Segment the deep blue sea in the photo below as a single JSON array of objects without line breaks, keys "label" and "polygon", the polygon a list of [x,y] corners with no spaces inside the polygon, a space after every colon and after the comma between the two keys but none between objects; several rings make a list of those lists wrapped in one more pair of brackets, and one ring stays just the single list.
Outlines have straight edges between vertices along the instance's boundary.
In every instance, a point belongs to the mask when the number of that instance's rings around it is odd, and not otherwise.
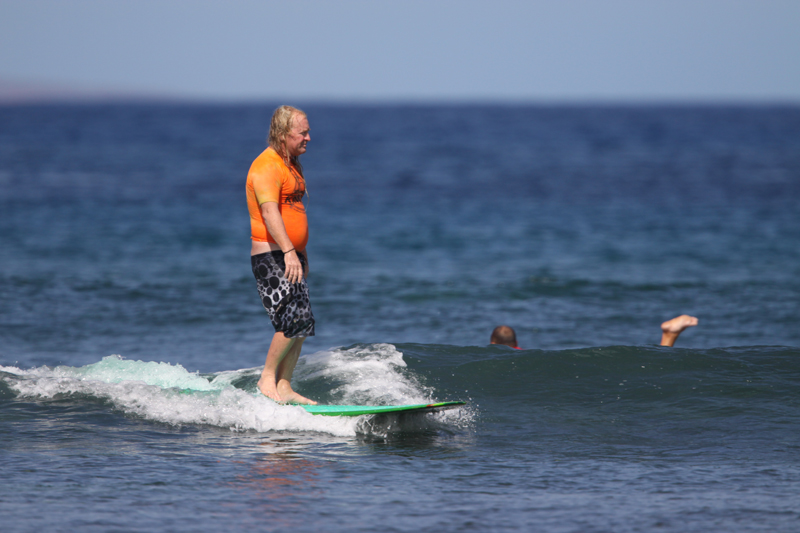
[{"label": "deep blue sea", "polygon": [[[2,532],[60,531],[527,532],[797,532],[800,524],[800,106],[302,105],[311,123],[311,141],[303,160],[308,186],[310,290],[318,334],[306,342],[293,382],[297,391],[325,403],[391,404],[463,399],[466,407],[436,414],[346,418],[312,416],[296,406],[279,406],[254,391],[273,331],[251,279],[245,180],[250,163],[265,147],[269,120],[276,103],[260,105],[57,105],[0,107],[0,515]],[[684,313],[700,318],[671,348],[659,347],[661,322]],[[523,351],[489,344],[490,332],[499,323],[514,327]]]}]

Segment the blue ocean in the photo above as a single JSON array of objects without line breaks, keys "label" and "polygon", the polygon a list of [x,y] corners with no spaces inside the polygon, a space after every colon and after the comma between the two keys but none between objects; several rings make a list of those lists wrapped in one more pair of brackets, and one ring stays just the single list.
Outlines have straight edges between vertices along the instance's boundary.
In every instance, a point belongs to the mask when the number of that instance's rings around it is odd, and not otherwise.
[{"label": "blue ocean", "polygon": [[[302,160],[308,185],[310,292],[317,334],[306,341],[294,378],[295,390],[322,403],[383,405],[459,400],[466,406],[440,413],[345,417],[312,416],[298,406],[278,405],[255,392],[273,330],[260,302],[251,270],[245,180],[250,163],[264,148],[274,104],[128,104],[0,106],[0,529],[5,532],[253,531],[334,532],[800,532],[800,107],[791,105],[302,105],[311,123],[311,141]],[[660,346],[660,323],[683,313],[700,319],[670,348]],[[521,350],[489,344],[491,330],[502,323],[515,328]]]}]

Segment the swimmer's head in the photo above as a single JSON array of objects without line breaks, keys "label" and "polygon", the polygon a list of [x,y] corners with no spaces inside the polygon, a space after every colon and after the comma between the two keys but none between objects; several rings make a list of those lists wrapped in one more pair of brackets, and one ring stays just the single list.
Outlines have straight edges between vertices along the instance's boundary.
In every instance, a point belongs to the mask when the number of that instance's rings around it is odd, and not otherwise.
[{"label": "swimmer's head", "polygon": [[491,334],[490,343],[493,344],[504,345],[516,348],[518,347],[515,331],[509,326],[502,325],[496,327]]}]

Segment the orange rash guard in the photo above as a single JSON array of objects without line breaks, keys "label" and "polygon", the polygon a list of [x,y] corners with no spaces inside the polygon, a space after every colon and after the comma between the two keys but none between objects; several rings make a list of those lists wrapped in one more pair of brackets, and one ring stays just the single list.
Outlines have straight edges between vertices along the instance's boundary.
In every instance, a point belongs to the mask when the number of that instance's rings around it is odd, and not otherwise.
[{"label": "orange rash guard", "polygon": [[260,205],[269,201],[277,203],[288,235],[296,251],[300,252],[304,251],[308,240],[308,226],[306,213],[302,198],[305,193],[305,184],[294,172],[290,171],[282,159],[270,146],[259,155],[251,165],[246,182],[247,203],[251,224],[251,237],[253,241],[277,243],[269,233],[261,213]]}]

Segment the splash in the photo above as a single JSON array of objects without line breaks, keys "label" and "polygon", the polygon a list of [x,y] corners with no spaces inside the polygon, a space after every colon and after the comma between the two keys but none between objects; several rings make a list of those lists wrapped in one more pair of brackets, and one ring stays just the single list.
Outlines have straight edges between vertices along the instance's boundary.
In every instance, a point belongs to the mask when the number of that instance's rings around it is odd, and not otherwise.
[{"label": "splash", "polygon": [[[295,372],[295,377],[312,389],[312,395],[326,403],[360,405],[395,405],[429,403],[450,398],[437,398],[435,389],[425,385],[421,379],[409,369],[403,358],[403,353],[392,344],[378,343],[323,351],[302,357]],[[430,432],[472,430],[477,413],[472,407],[410,417],[394,416],[360,417],[356,430],[360,437],[379,440],[390,439],[398,435]]]},{"label": "splash", "polygon": [[4,367],[0,369],[9,375],[3,379],[22,398],[41,400],[60,400],[64,399],[108,401],[117,409],[129,415],[178,426],[186,424],[223,427],[238,431],[318,431],[340,436],[355,436],[357,421],[340,418],[325,419],[308,414],[301,407],[279,405],[265,397],[231,385],[235,379],[257,374],[257,369],[247,369],[205,377],[188,371],[179,365],[125,360],[117,355],[105,357],[97,363],[78,368],[61,366],[56,368],[40,367],[28,370]]},{"label": "splash", "polygon": [[330,403],[338,404],[369,405],[383,405],[427,403],[433,401],[433,390],[423,386],[414,376],[406,371],[407,366],[403,358],[403,354],[390,344],[371,344],[320,352],[302,358],[295,374],[306,382],[318,381],[334,386],[329,391]]},{"label": "splash", "polygon": [[[0,366],[1,378],[20,398],[38,401],[105,401],[125,414],[172,425],[205,425],[228,428],[235,431],[258,431],[318,432],[344,437],[368,434],[377,437],[386,436],[399,427],[396,423],[378,424],[370,417],[327,417],[310,415],[298,406],[280,405],[257,393],[256,386],[260,368],[244,369],[207,374],[188,371],[179,364],[127,360],[117,354],[82,367],[38,367],[27,370]],[[401,353],[393,345],[379,344],[319,352],[303,357],[294,376],[299,386],[312,389],[324,403],[381,405],[430,402],[434,391],[423,386],[407,369]],[[452,412],[419,417],[415,427],[402,426],[403,431],[437,428],[458,417]]]}]

